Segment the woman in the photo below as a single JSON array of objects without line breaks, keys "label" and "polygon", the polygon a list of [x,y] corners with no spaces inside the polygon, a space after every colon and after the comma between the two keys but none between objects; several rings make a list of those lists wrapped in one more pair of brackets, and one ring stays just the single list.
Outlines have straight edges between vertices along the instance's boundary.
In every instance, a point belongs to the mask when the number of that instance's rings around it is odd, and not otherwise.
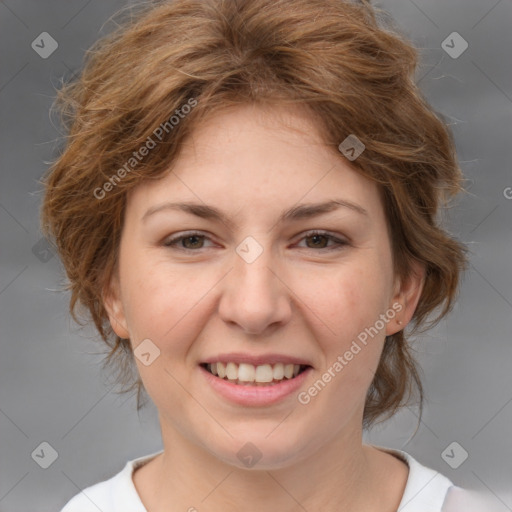
[{"label": "woman", "polygon": [[443,204],[460,190],[460,174],[450,133],[422,97],[413,80],[417,54],[413,47],[395,32],[381,26],[371,5],[337,0],[180,0],[154,3],[95,46],[79,79],[60,91],[60,105],[68,121],[69,141],[47,177],[42,222],[48,236],[53,238],[69,277],[72,314],[78,305],[85,306],[110,351],[108,360],[128,390],[146,391],[158,409],[164,450],[127,463],[123,471],[75,496],[62,511],[151,512],[182,510],[333,510],[433,512],[456,506],[470,495],[402,451],[362,444],[362,430],[389,417],[412,399],[414,387],[422,400],[421,381],[407,342],[412,332],[443,317],[454,304],[466,251],[439,226],[436,218]]}]

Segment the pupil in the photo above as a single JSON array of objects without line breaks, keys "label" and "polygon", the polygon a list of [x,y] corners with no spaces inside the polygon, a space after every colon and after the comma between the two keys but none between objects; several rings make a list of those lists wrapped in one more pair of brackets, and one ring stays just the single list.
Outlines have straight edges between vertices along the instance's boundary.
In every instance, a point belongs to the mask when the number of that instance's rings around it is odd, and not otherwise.
[{"label": "pupil", "polygon": [[[196,235],[192,235],[187,237],[184,239],[184,242],[189,241],[187,240],[195,239],[196,241],[199,240],[200,237]],[[195,245],[194,241],[192,244],[193,245]],[[187,243],[186,245],[188,245]]]},{"label": "pupil", "polygon": [[[315,239],[317,242],[319,238],[323,238],[325,239],[324,235],[321,235],[317,234],[315,235],[311,235],[311,237],[309,238]],[[314,241],[315,245],[319,245],[315,242]]]}]

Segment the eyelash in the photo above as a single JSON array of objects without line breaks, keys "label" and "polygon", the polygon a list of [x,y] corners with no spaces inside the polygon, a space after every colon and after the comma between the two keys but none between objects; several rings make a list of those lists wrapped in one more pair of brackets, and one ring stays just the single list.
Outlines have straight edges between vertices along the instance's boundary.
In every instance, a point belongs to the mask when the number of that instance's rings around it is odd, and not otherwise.
[{"label": "eyelash", "polygon": [[[301,240],[317,235],[318,236],[322,236],[335,243],[335,247],[321,248],[319,249],[323,251],[328,251],[339,250],[349,245],[349,242],[340,239],[327,232],[318,230],[313,230],[304,234]],[[184,252],[197,252],[205,248],[203,247],[196,249],[191,249],[180,247],[176,247],[178,243],[183,240],[194,236],[201,237],[208,239],[208,236],[198,232],[191,232],[167,240],[162,244],[166,247],[172,248]],[[314,248],[309,248],[305,248],[315,250]]]}]

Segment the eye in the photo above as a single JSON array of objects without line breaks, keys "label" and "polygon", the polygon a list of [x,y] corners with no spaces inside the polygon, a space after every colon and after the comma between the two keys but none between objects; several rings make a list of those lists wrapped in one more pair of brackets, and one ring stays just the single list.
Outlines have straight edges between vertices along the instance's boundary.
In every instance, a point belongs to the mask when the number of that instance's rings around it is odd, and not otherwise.
[{"label": "eye", "polygon": [[[311,241],[312,245],[307,246],[306,248],[311,249],[321,249],[329,251],[339,249],[350,244],[346,241],[338,238],[332,235],[327,232],[314,230],[309,232],[305,234],[301,240]],[[333,245],[329,247],[327,245],[329,241],[333,242]]]},{"label": "eye", "polygon": [[163,245],[167,247],[177,248],[179,250],[188,251],[192,251],[203,248],[203,241],[209,237],[201,233],[197,232],[191,232],[184,235],[182,235],[172,238],[166,240]]},{"label": "eye", "polygon": [[[327,251],[339,249],[350,244],[346,240],[342,240],[334,236],[327,232],[315,230],[307,233],[300,240],[311,241],[311,245],[307,245],[305,249],[317,249]],[[190,232],[165,240],[163,243],[164,246],[187,252],[188,251],[193,252],[205,248],[204,241],[209,239],[209,237],[199,232]],[[332,245],[328,246],[330,241]]]}]

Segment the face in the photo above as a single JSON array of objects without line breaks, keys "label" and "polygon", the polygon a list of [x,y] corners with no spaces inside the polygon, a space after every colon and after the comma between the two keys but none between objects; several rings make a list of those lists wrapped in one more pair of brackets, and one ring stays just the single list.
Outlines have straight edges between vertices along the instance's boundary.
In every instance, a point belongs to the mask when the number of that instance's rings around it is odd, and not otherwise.
[{"label": "face", "polygon": [[396,332],[410,319],[420,294],[419,281],[398,282],[393,276],[391,247],[382,203],[376,185],[356,172],[342,155],[325,146],[313,122],[299,112],[281,109],[266,110],[248,105],[215,116],[196,130],[164,178],[138,185],[128,197],[117,272],[105,302],[113,328],[119,336],[130,339],[144,386],[159,410],[162,435],[178,435],[209,456],[243,468],[246,463],[240,455],[252,442],[261,458],[258,468],[286,467],[339,442],[349,443],[359,436],[366,393],[374,375],[386,335]]}]

